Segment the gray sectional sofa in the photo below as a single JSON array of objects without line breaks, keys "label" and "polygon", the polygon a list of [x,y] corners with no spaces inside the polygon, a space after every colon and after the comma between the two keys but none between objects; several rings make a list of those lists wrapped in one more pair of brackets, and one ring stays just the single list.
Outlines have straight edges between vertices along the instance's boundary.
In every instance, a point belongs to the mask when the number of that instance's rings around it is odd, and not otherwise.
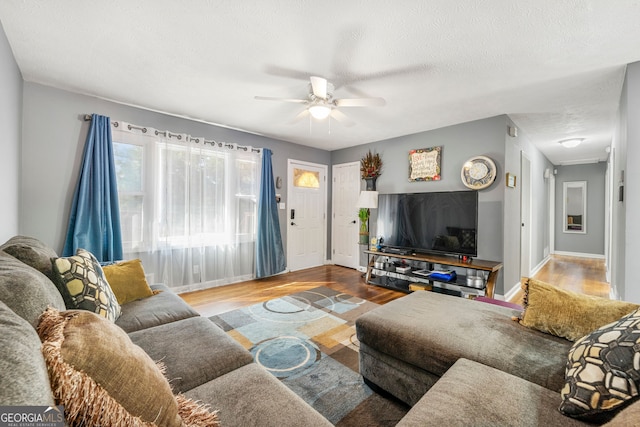
[{"label": "gray sectional sofa", "polygon": [[[389,393],[413,407],[397,426],[556,426],[589,425],[561,414],[558,410],[567,354],[573,342],[522,326],[511,319],[514,311],[508,308],[420,290],[362,315],[356,322],[357,336],[360,342],[360,370],[365,380],[376,389]],[[161,284],[152,289],[163,291],[149,297],[124,304],[116,323],[151,359],[163,361],[173,391],[217,409],[222,426],[331,426],[329,422],[273,376],[252,361],[251,354],[208,319],[201,317],[179,297]],[[0,247],[0,406],[48,406],[56,404],[36,328],[42,313],[49,307],[62,311],[66,309],[63,299],[52,281],[51,259],[58,256],[52,249],[33,238],[16,236]],[[609,424],[613,426],[640,426],[640,400],[623,409]]]},{"label": "gray sectional sofa", "polygon": [[[163,291],[153,296],[121,305],[122,313],[115,323],[129,334],[130,339],[155,360],[162,360],[174,392],[202,402],[219,411],[219,419],[223,426],[331,426],[327,420],[270,374],[254,363],[251,354],[209,320],[200,316],[178,296],[162,285],[155,285],[153,289]],[[33,238],[16,236],[0,247],[0,371],[0,405],[22,406],[27,405],[47,406],[55,404],[46,367],[41,351],[41,343],[35,328],[43,311],[50,306],[64,312],[65,304],[55,285],[51,282],[51,258],[57,256],[55,251]]]},{"label": "gray sectional sofa", "polygon": [[[565,368],[568,354],[573,342],[523,326],[511,318],[517,313],[511,308],[430,292],[418,291],[384,305],[361,316],[356,322],[357,336],[360,342],[360,371],[366,382],[380,391],[385,391],[413,407],[398,426],[557,426],[592,425],[564,415],[558,410],[561,400],[560,393],[565,381]],[[620,412],[609,424],[617,426],[640,425],[640,400]]]}]

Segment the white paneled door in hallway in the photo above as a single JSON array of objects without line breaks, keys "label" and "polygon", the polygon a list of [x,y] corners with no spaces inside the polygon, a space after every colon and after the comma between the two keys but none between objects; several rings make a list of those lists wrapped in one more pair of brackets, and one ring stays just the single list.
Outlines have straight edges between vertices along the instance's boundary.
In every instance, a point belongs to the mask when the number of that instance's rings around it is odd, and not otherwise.
[{"label": "white paneled door in hallway", "polygon": [[334,264],[356,269],[359,264],[359,227],[357,202],[360,190],[360,162],[352,162],[332,166],[332,233],[331,246],[332,260]]}]

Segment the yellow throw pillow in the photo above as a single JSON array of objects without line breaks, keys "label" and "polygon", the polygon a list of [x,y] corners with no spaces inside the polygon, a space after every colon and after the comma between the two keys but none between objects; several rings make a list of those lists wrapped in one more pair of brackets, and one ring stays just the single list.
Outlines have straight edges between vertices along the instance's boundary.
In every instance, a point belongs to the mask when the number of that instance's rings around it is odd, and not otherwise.
[{"label": "yellow throw pillow", "polygon": [[524,291],[524,310],[518,321],[524,326],[535,329],[573,341],[577,340],[602,326],[615,321],[637,309],[639,305],[633,303],[580,294],[564,290],[535,279],[523,279],[522,287]]},{"label": "yellow throw pillow", "polygon": [[125,261],[103,267],[104,274],[119,304],[122,304],[151,296],[154,294],[146,279],[143,267],[140,259]]}]

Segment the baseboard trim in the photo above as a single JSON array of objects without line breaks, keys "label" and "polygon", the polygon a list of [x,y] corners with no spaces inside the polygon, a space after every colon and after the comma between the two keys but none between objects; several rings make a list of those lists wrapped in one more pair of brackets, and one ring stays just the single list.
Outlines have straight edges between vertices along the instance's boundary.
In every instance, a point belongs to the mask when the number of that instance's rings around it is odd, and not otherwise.
[{"label": "baseboard trim", "polygon": [[555,251],[554,254],[556,255],[567,256],[578,257],[596,259],[605,259],[605,256],[602,254],[591,254],[587,253],[571,252],[559,251]]},{"label": "baseboard trim", "polygon": [[[505,301],[511,301],[521,289],[521,283],[517,282],[505,293],[504,298]],[[536,274],[550,261],[551,257],[552,256],[548,255],[530,272],[529,277],[533,277]]]},{"label": "baseboard trim", "polygon": [[505,293],[504,298],[505,301],[511,301],[516,295],[521,288],[520,287],[520,282],[518,282],[507,292]]},{"label": "baseboard trim", "polygon": [[614,300],[618,300],[620,299],[616,289],[612,286],[610,286],[609,299]]},{"label": "baseboard trim", "polygon": [[551,258],[550,255],[547,255],[531,272],[529,276],[529,277],[533,277],[534,276],[549,262]]}]

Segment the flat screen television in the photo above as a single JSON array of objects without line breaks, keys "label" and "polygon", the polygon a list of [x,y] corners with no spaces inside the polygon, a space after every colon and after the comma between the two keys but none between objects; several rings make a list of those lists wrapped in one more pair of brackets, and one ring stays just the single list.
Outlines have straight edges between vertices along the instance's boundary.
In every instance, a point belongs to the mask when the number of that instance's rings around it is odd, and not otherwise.
[{"label": "flat screen television", "polygon": [[380,194],[378,201],[376,232],[377,237],[383,237],[382,247],[420,253],[436,253],[477,257],[478,239],[478,191],[453,191],[451,192],[437,192],[390,194]]}]

